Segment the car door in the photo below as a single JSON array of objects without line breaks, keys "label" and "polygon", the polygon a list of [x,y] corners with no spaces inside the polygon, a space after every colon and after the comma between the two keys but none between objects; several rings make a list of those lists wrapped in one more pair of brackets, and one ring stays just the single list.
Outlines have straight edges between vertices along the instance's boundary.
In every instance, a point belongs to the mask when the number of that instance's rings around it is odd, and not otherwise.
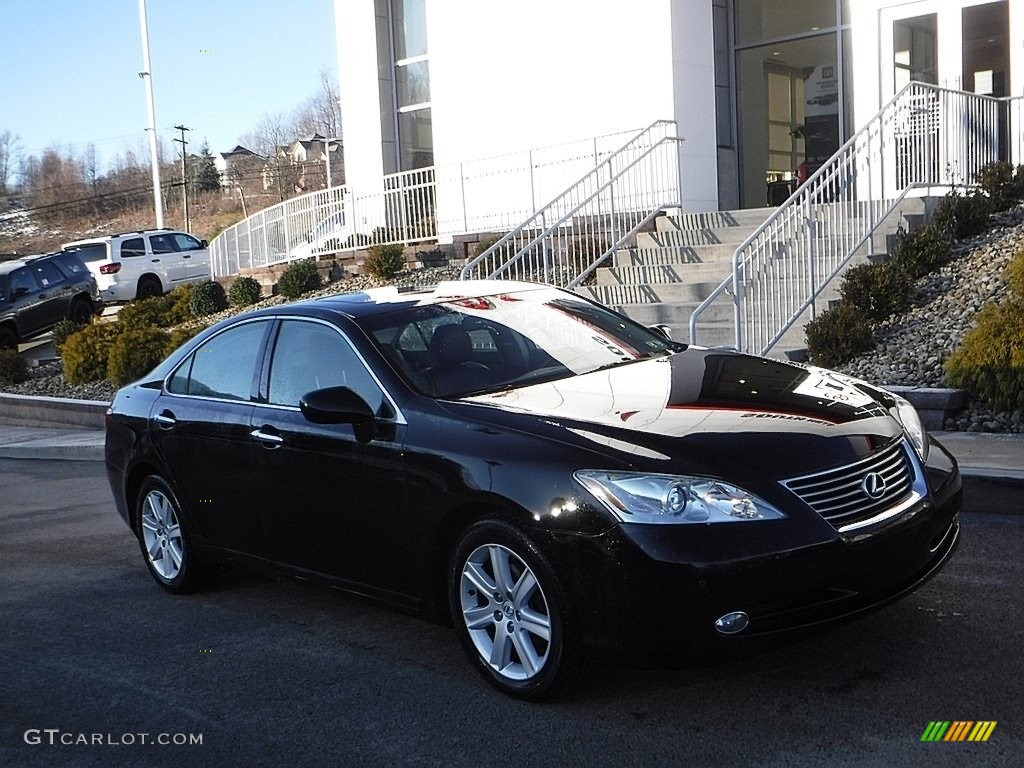
[{"label": "car door", "polygon": [[186,512],[194,517],[196,526],[206,544],[259,556],[266,556],[266,539],[257,508],[250,459],[250,423],[253,409],[252,400],[267,334],[272,325],[270,319],[256,319],[236,324],[205,341],[173,373],[151,411],[150,434],[170,473],[173,486]]},{"label": "car door", "polygon": [[152,253],[151,262],[153,263],[154,271],[160,274],[165,291],[177,285],[187,282],[187,267],[188,261],[178,251],[174,242],[169,234],[155,234],[147,236]]},{"label": "car door", "polygon": [[31,267],[27,266],[11,272],[9,279],[9,288],[11,304],[11,309],[16,313],[19,335],[23,338],[37,333],[46,327],[48,313],[47,302],[47,293],[41,288]]},{"label": "car door", "polygon": [[40,315],[42,323],[42,328],[49,328],[67,316],[73,292],[69,282],[57,267],[47,259],[34,261],[29,264],[40,289],[38,296],[40,301]]},{"label": "car door", "polygon": [[[393,403],[344,334],[331,324],[315,320],[287,319],[280,321],[266,378],[266,403],[255,405],[252,424],[255,487],[269,537],[272,558],[279,562],[393,592],[408,592],[411,568],[401,445],[406,427]],[[359,394],[378,415],[378,435],[367,442],[358,439],[351,424],[318,425],[307,421],[298,408],[300,398],[309,391],[333,386],[347,386]]]},{"label": "car door", "polygon": [[209,251],[200,241],[190,235],[182,233],[173,233],[170,235],[181,255],[182,261],[185,267],[186,280],[190,282],[211,280]]}]

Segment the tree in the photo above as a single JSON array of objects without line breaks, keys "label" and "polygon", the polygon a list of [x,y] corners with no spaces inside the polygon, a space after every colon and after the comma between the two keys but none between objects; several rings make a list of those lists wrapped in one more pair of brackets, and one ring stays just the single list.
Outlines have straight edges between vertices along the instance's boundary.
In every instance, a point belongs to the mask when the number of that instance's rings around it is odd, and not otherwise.
[{"label": "tree", "polygon": [[299,106],[292,115],[297,135],[309,135],[316,133],[330,139],[340,138],[342,129],[339,102],[339,90],[337,82],[328,71],[321,70],[319,90]]},{"label": "tree", "polygon": [[221,180],[207,141],[204,139],[195,168],[193,181],[196,192],[212,192],[219,191],[221,187]]},{"label": "tree", "polygon": [[15,156],[17,154],[19,137],[8,130],[0,132],[0,194],[7,194],[8,190],[8,185],[14,168]]}]

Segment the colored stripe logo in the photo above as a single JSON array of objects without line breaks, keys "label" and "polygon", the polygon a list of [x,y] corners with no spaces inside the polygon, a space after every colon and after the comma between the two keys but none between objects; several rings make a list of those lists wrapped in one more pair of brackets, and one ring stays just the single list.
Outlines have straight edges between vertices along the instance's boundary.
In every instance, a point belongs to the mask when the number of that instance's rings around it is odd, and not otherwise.
[{"label": "colored stripe logo", "polygon": [[966,741],[975,742],[988,741],[998,721],[930,721],[921,737],[921,742],[934,742],[943,741],[961,742]]}]

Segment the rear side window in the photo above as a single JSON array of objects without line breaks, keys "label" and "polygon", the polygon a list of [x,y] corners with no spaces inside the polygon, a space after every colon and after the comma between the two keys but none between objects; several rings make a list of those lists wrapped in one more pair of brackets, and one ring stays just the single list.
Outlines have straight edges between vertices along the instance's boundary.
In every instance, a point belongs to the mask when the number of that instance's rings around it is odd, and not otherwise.
[{"label": "rear side window", "polygon": [[87,273],[88,271],[81,259],[69,253],[63,253],[53,256],[52,261],[67,277],[77,276],[81,276]]},{"label": "rear side window", "polygon": [[121,257],[126,258],[141,256],[145,255],[145,247],[143,238],[134,238],[123,241],[120,247],[120,253]]},{"label": "rear side window", "polygon": [[102,261],[107,259],[107,245],[104,243],[93,243],[73,247],[66,249],[68,253],[72,253],[84,262],[88,263],[93,262]]},{"label": "rear side window", "polygon": [[256,321],[234,327],[211,338],[194,351],[170,379],[167,391],[176,394],[244,401],[249,400],[262,341],[269,321]]}]

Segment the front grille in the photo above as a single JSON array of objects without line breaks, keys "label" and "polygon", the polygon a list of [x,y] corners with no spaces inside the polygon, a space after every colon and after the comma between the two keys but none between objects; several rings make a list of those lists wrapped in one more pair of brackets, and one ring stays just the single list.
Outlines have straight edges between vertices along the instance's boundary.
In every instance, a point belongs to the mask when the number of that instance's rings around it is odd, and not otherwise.
[{"label": "front grille", "polygon": [[[783,481],[783,485],[794,493],[835,527],[839,529],[873,517],[903,500],[912,491],[913,473],[904,444],[901,440],[892,446],[856,463],[830,470]],[[881,492],[876,498],[868,494],[869,489]]]}]

